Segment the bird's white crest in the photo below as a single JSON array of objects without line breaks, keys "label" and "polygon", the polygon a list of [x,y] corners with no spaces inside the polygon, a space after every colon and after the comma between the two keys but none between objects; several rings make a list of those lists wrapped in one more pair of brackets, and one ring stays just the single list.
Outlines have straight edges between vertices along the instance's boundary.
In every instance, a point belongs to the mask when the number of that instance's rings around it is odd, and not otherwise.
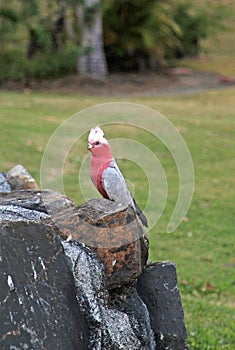
[{"label": "bird's white crest", "polygon": [[106,138],[104,137],[104,133],[102,129],[98,126],[94,127],[96,128],[91,128],[90,131],[88,138],[88,142],[92,144],[96,142],[105,143],[107,144],[108,142]]}]

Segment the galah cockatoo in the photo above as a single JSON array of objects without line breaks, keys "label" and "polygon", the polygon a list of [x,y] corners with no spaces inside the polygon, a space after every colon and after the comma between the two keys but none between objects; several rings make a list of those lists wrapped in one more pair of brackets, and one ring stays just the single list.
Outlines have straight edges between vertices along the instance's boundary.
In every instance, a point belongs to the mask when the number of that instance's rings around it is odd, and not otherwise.
[{"label": "galah cockatoo", "polygon": [[90,169],[91,179],[94,185],[104,198],[108,199],[127,206],[132,205],[144,226],[148,226],[146,217],[142,212],[136,203],[132,195],[127,188],[123,175],[119,169],[115,160],[113,157],[110,146],[107,140],[104,136],[104,131],[98,126],[91,129],[89,134],[88,141],[88,148],[91,152]]}]

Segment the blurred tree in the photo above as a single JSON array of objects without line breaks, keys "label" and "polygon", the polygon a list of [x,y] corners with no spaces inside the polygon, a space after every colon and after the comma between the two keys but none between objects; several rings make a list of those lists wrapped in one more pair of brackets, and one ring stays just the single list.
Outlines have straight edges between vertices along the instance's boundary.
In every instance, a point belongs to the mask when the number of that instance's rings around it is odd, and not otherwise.
[{"label": "blurred tree", "polygon": [[136,70],[141,71],[147,68],[153,69],[165,67],[165,53],[168,48],[176,48],[179,44],[179,37],[181,32],[180,28],[176,23],[174,19],[174,10],[173,1],[155,0],[105,0],[104,23],[104,40],[108,63],[111,70]]},{"label": "blurred tree", "polygon": [[0,7],[0,48],[2,52],[4,45],[7,41],[7,36],[9,33],[13,33],[16,31],[17,23],[18,25],[20,19],[19,18],[17,11],[16,11],[13,9],[5,7]]},{"label": "blurred tree", "polygon": [[94,79],[104,79],[108,73],[105,55],[103,45],[102,13],[101,10],[101,0],[79,0],[77,7],[77,12],[78,23],[80,27],[81,31],[81,41],[80,45],[82,53],[78,60],[78,71],[82,77],[86,77]]},{"label": "blurred tree", "polygon": [[[63,19],[64,28],[68,37],[71,41],[73,44],[77,43],[77,40],[73,25],[71,16],[70,11],[71,13],[70,8],[74,9],[73,8],[75,3],[70,0],[58,0],[61,10],[61,16]],[[71,6],[72,4],[73,6]]]},{"label": "blurred tree", "polygon": [[62,39],[64,27],[64,4],[59,0],[51,0],[49,5],[46,1],[32,0],[28,0],[26,1],[22,0],[22,10],[23,14],[26,19],[26,26],[28,30],[29,35],[29,39],[27,51],[27,57],[32,58],[38,51],[42,52],[46,54],[50,52],[54,52],[63,47],[63,41]]},{"label": "blurred tree", "polygon": [[[60,35],[63,29],[63,17],[62,6],[59,0],[51,0],[49,6],[46,1],[32,0],[24,0],[16,1],[14,0],[9,3],[4,2],[0,7],[0,14],[1,22],[0,31],[5,35],[13,28],[13,24],[20,25],[26,29],[28,33],[27,58],[30,58],[34,56],[37,51],[45,52],[57,50],[61,44]],[[4,38],[0,37],[1,42],[4,42]]]}]

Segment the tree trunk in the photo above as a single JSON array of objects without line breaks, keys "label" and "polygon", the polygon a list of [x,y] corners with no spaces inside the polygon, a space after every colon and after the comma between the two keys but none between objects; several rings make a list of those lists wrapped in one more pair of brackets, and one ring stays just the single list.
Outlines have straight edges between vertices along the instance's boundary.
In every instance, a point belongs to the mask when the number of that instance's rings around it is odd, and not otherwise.
[{"label": "tree trunk", "polygon": [[69,8],[66,0],[60,0],[60,8],[61,16],[62,16],[64,21],[64,25],[65,31],[68,37],[72,42],[72,43],[76,43],[77,42],[75,34],[72,26],[71,19],[69,15],[69,11],[68,10]]},{"label": "tree trunk", "polygon": [[102,80],[106,77],[108,73],[106,60],[104,52],[103,41],[102,19],[101,8],[101,0],[85,0],[83,5],[78,5],[77,10],[77,16],[80,28],[81,28],[81,46],[82,54],[78,60],[78,73],[83,77]]}]

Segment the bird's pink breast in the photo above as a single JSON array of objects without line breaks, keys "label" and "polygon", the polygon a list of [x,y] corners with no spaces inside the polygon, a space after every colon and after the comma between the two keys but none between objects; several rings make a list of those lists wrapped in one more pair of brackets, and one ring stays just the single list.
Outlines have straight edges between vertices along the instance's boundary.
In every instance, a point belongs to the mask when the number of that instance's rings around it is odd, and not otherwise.
[{"label": "bird's pink breast", "polygon": [[97,181],[97,188],[100,193],[101,193],[103,197],[109,199],[109,198],[103,186],[102,175],[104,170],[108,167],[110,162],[109,162],[105,164],[104,164],[98,172]]},{"label": "bird's pink breast", "polygon": [[103,186],[102,177],[103,172],[109,165],[112,159],[112,156],[109,145],[104,145],[101,147],[97,148],[97,150],[94,150],[91,159],[91,165],[90,163],[91,171],[91,177],[92,181],[97,189],[101,194],[104,198],[109,198]]},{"label": "bird's pink breast", "polygon": [[108,196],[103,186],[102,177],[103,171],[109,166],[110,162],[110,161],[107,162],[103,164],[98,163],[100,162],[93,161],[95,160],[91,158],[91,177],[92,181],[97,189],[101,194],[103,197],[108,199]]}]

